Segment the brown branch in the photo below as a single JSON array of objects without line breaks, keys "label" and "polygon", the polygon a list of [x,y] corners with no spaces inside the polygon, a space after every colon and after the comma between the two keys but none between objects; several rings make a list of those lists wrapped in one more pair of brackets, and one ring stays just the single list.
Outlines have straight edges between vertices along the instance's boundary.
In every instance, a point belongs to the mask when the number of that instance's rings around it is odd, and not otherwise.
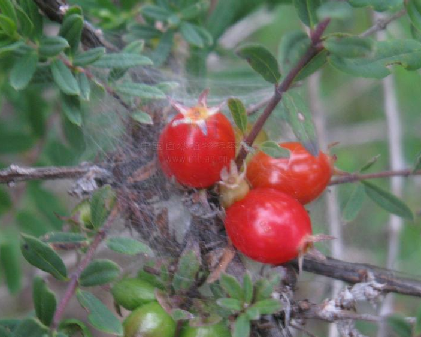
[{"label": "brown branch", "polygon": [[15,165],[11,165],[6,169],[0,170],[0,184],[11,184],[22,181],[35,180],[44,180],[67,179],[71,179],[80,178],[89,173],[96,175],[99,178],[108,176],[109,172],[101,167],[94,165],[85,165],[70,167],[58,167],[54,166],[34,168],[30,167],[28,168]]},{"label": "brown branch", "polygon": [[[330,19],[326,19],[321,22],[318,25],[311,35],[311,44],[306,52],[298,62],[291,70],[280,84],[275,90],[275,92],[267,106],[254,125],[251,131],[244,140],[246,147],[250,147],[265,123],[277,105],[281,100],[285,92],[289,90],[294,81],[294,80],[301,70],[323,49],[322,45],[320,44],[322,36],[330,21]],[[239,168],[241,166],[247,154],[246,148],[242,146],[236,158],[236,163]]]},{"label": "brown branch", "polygon": [[[303,270],[309,272],[344,281],[348,283],[353,284],[367,281],[369,278],[373,278],[377,282],[384,285],[382,289],[385,293],[392,292],[412,296],[421,297],[421,281],[397,275],[397,272],[390,270],[363,263],[353,263],[339,260],[328,257],[324,261],[311,258],[304,258]],[[290,262],[294,267],[298,269],[298,261],[294,261]]]},{"label": "brown branch", "polygon": [[374,173],[365,174],[355,173],[351,173],[342,175],[335,178],[330,181],[329,185],[335,185],[339,184],[348,183],[370,179],[386,178],[391,177],[398,176],[407,177],[413,175],[421,175],[421,170],[414,171],[411,169],[403,169],[405,170],[390,171],[386,171]]},{"label": "brown branch", "polygon": [[[34,0],[35,3],[42,12],[51,20],[60,23],[62,23],[68,5],[65,0]],[[83,26],[82,35],[82,42],[85,46],[89,48],[102,47],[106,47],[107,49],[115,51],[117,48],[105,40],[102,35],[102,31],[92,26],[89,22],[85,21]]]},{"label": "brown branch", "polygon": [[83,271],[88,265],[91,261],[99,245],[104,239],[106,236],[107,232],[111,227],[118,213],[118,208],[114,207],[109,216],[106,223],[99,231],[95,236],[94,239],[87,252],[78,266],[75,272],[72,274],[66,290],[63,296],[58,305],[54,315],[51,327],[53,329],[57,328],[63,315],[64,311],[68,304],[71,299],[75,293],[78,285],[79,279]]}]

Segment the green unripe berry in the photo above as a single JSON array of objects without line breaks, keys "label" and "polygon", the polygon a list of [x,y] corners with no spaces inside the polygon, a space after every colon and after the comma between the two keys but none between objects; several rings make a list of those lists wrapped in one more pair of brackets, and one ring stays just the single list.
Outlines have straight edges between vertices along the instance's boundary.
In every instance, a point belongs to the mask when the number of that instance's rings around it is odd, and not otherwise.
[{"label": "green unripe berry", "polygon": [[225,322],[221,322],[213,325],[202,326],[198,327],[193,327],[187,324],[183,328],[181,331],[180,337],[231,337],[231,333],[229,328]]},{"label": "green unripe berry", "polygon": [[151,302],[135,310],[127,317],[123,323],[124,331],[124,337],[173,337],[176,329],[176,323],[168,313],[162,308],[158,302]]}]

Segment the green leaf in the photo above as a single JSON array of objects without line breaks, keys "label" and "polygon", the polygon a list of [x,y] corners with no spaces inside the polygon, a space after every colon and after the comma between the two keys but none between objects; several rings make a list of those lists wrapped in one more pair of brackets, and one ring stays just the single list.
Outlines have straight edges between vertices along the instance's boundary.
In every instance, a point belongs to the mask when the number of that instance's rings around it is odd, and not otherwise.
[{"label": "green leaf", "polygon": [[421,1],[419,0],[410,0],[412,1],[405,2],[406,9],[409,17],[413,26],[419,31],[421,31]]},{"label": "green leaf", "polygon": [[364,172],[368,170],[376,163],[380,156],[380,154],[377,154],[377,155],[371,158],[359,171],[360,173]]},{"label": "green leaf", "polygon": [[145,5],[141,7],[141,14],[147,18],[149,18],[158,21],[166,21],[171,14],[167,9],[153,5]]},{"label": "green leaf", "polygon": [[58,36],[49,36],[51,37],[44,36],[41,40],[40,42],[39,51],[40,56],[47,57],[53,57],[59,55],[64,49],[69,47],[69,42],[68,44],[67,40],[62,37]]},{"label": "green leaf", "polygon": [[331,38],[327,39],[324,43],[324,47],[331,53],[344,58],[353,58],[368,57],[373,53],[374,49],[374,45],[373,40],[368,38],[350,37],[346,37],[338,39],[336,38]]},{"label": "green leaf", "polygon": [[80,96],[82,100],[88,101],[90,100],[90,96],[91,90],[90,83],[85,73],[83,72],[79,72],[78,74],[77,72],[76,78],[78,82],[81,93]]},{"label": "green leaf", "polygon": [[138,110],[130,115],[132,119],[142,124],[147,124],[152,125],[153,123],[153,121],[150,115],[145,112]]},{"label": "green leaf", "polygon": [[269,314],[273,314],[280,311],[283,307],[282,303],[279,300],[275,299],[264,299],[266,300],[261,300],[252,305],[254,306],[253,307],[257,309],[261,315]]},{"label": "green leaf", "polygon": [[421,169],[421,151],[420,151],[417,156],[413,166],[413,170],[412,171],[413,173]]},{"label": "green leaf", "polygon": [[16,13],[18,18],[21,34],[26,37],[31,37],[34,27],[34,25],[31,20],[27,14],[21,7],[17,5],[15,9],[16,9]]},{"label": "green leaf", "polygon": [[108,248],[119,253],[130,255],[136,255],[142,253],[153,257],[153,251],[145,244],[137,240],[131,238],[121,237],[110,237],[106,243]]},{"label": "green leaf", "polygon": [[189,312],[188,311],[177,308],[172,310],[171,311],[171,317],[176,321],[182,320],[186,321],[193,318],[194,316]]},{"label": "green leaf", "polygon": [[113,314],[99,299],[89,292],[78,289],[77,292],[77,298],[80,304],[89,312],[88,319],[91,325],[100,331],[119,336],[123,335],[123,327],[119,320]]},{"label": "green leaf", "polygon": [[93,63],[93,67],[104,68],[129,68],[139,66],[153,65],[152,61],[148,58],[144,56],[139,55],[130,53],[112,53],[103,55],[100,59]]},{"label": "green leaf", "polygon": [[346,2],[326,2],[321,5],[316,11],[318,19],[321,21],[328,18],[332,19],[345,20],[351,19],[353,14],[353,8]]},{"label": "green leaf", "polygon": [[186,41],[190,44],[199,48],[203,48],[205,46],[205,42],[203,40],[201,35],[198,31],[199,27],[190,23],[186,22],[182,22],[180,26],[180,32]]},{"label": "green leaf", "polygon": [[247,112],[245,107],[241,101],[241,100],[233,98],[229,98],[231,99],[228,99],[228,106],[230,110],[233,117],[235,123],[240,130],[243,134],[246,132],[248,119],[247,118]]},{"label": "green leaf", "polygon": [[143,99],[165,99],[166,95],[162,91],[155,87],[150,86],[145,84],[129,82],[125,82],[120,84],[115,88],[117,92],[126,95],[139,97]]},{"label": "green leaf", "polygon": [[271,296],[277,286],[279,285],[280,281],[280,275],[276,272],[271,275],[265,278],[263,278],[257,281],[255,287],[256,297],[255,295],[255,300],[258,301],[271,298]]},{"label": "green leaf", "polygon": [[162,36],[160,40],[158,45],[151,55],[151,57],[155,66],[158,67],[162,65],[167,59],[172,49],[174,36],[174,31],[169,29]]},{"label": "green leaf", "polygon": [[67,277],[67,272],[66,267],[63,262],[59,255],[45,243],[33,237],[28,235],[22,234],[24,242],[21,247],[22,254],[27,261],[34,266],[44,271],[49,273],[57,279],[61,280],[65,280]]},{"label": "green leaf", "polygon": [[10,19],[16,24],[17,22],[17,18],[14,6],[11,0],[0,0],[0,12]]},{"label": "green leaf", "polygon": [[349,198],[345,204],[342,211],[342,219],[346,222],[350,222],[354,220],[357,216],[360,211],[363,204],[365,194],[365,190],[363,185],[359,183],[357,183],[354,187],[352,192]]},{"label": "green leaf", "polygon": [[400,337],[411,337],[412,335],[412,327],[410,323],[406,321],[403,317],[396,315],[392,316],[391,316],[386,319],[387,324],[396,335]]},{"label": "green leaf", "polygon": [[91,213],[92,225],[97,229],[101,228],[104,224],[105,220],[107,219],[110,212],[110,203],[114,197],[114,193],[110,186],[107,185],[95,191],[92,196],[90,205]]},{"label": "green leaf", "polygon": [[24,13],[28,16],[30,20],[33,24],[33,28],[30,37],[33,37],[38,38],[42,36],[43,26],[43,18],[39,11],[38,7],[36,5],[33,0],[20,0],[19,3]]},{"label": "green leaf", "polygon": [[220,275],[220,285],[231,298],[242,301],[244,300],[244,293],[242,288],[240,284],[234,276],[224,273]]},{"label": "green leaf", "polygon": [[0,266],[2,270],[3,278],[5,279],[6,283],[8,289],[11,294],[16,294],[20,291],[22,284],[22,275],[20,254],[19,247],[19,243],[14,233],[7,233],[1,232],[0,234],[4,240],[0,244]]},{"label": "green leaf", "polygon": [[328,59],[330,64],[337,69],[354,76],[380,79],[390,74],[388,66],[395,65],[399,65],[408,70],[415,70],[421,68],[421,43],[415,40],[406,39],[396,40],[391,39],[386,41],[377,41],[375,47],[375,52],[371,57],[354,59],[344,58],[339,57],[336,55],[330,55]]},{"label": "green leaf", "polygon": [[260,144],[259,145],[259,149],[271,157],[276,158],[289,158],[290,154],[289,150],[286,149],[279,146],[276,142],[272,141],[266,141]]},{"label": "green leaf", "polygon": [[11,71],[10,76],[10,83],[13,88],[17,90],[22,90],[28,85],[32,78],[35,72],[38,62],[38,55],[34,52],[30,52],[17,60],[14,65]]},{"label": "green leaf", "polygon": [[92,334],[88,328],[82,321],[75,319],[67,319],[62,321],[61,320],[59,327],[59,331],[63,331],[65,333],[70,336],[73,336],[79,334],[83,337],[92,337]]},{"label": "green leaf", "polygon": [[98,259],[92,261],[83,271],[80,276],[79,281],[80,285],[85,287],[101,285],[109,283],[116,279],[119,275],[121,270],[119,266],[114,262],[110,260],[104,259]]},{"label": "green leaf", "polygon": [[35,277],[33,283],[33,301],[35,308],[35,313],[38,318],[44,325],[48,326],[51,324],[56,308],[57,301],[54,293],[49,290],[47,286],[45,281],[40,277]]},{"label": "green leaf", "polygon": [[318,156],[319,152],[319,148],[316,133],[315,127],[313,122],[311,114],[306,104],[301,97],[293,93],[289,94],[284,94],[283,103],[287,110],[288,121],[294,133],[297,138],[307,150],[314,156]]},{"label": "green leaf", "polygon": [[161,36],[162,32],[159,30],[151,26],[142,25],[135,23],[137,24],[132,24],[128,26],[129,34],[125,35],[125,40],[130,40],[134,39],[135,40],[140,39],[149,40],[157,38]]},{"label": "green leaf", "polygon": [[258,73],[267,81],[274,84],[278,83],[281,76],[276,58],[265,48],[261,46],[257,45],[248,45],[241,48],[237,50],[237,54],[242,58],[246,60],[254,70]]},{"label": "green leaf", "polygon": [[250,274],[248,271],[244,274],[243,279],[243,291],[244,293],[243,297],[245,302],[246,303],[250,304],[253,298],[253,295],[254,291],[252,279]]},{"label": "green leaf", "polygon": [[60,28],[59,35],[65,38],[68,42],[70,46],[70,52],[72,55],[76,53],[78,49],[81,38],[81,35],[83,27],[83,16],[76,14],[72,14],[70,15],[66,15],[64,20]]},{"label": "green leaf", "polygon": [[23,152],[31,148],[34,143],[34,139],[28,134],[22,131],[14,131],[3,128],[0,124],[0,153],[5,154],[10,153],[14,153]]},{"label": "green leaf", "polygon": [[237,299],[233,298],[221,298],[216,301],[216,302],[218,305],[226,309],[236,312],[240,312],[243,308],[243,302]]},{"label": "green leaf", "polygon": [[197,1],[191,5],[181,10],[178,14],[178,16],[182,19],[187,20],[192,19],[197,17],[208,10],[210,4],[208,0],[199,0]]},{"label": "green leaf", "polygon": [[387,211],[408,220],[413,220],[414,216],[412,212],[408,206],[401,200],[392,194],[368,181],[361,181],[364,185],[366,194],[376,203],[381,207]]},{"label": "green leaf", "polygon": [[13,333],[13,337],[40,337],[47,336],[49,329],[34,318],[29,318],[22,320]]},{"label": "green leaf", "polygon": [[380,12],[389,10],[394,9],[401,6],[403,1],[404,0],[349,0],[350,5],[354,7],[368,7],[366,6],[372,7],[375,11],[379,11]]},{"label": "green leaf", "polygon": [[246,315],[247,314],[242,314],[235,320],[234,324],[233,335],[232,337],[243,337],[250,336],[250,330],[251,330],[250,326],[250,322]]},{"label": "green leaf", "polygon": [[79,97],[62,94],[61,96],[62,106],[62,110],[67,119],[73,124],[80,126],[82,125],[82,113],[81,108],[80,101]]},{"label": "green leaf", "polygon": [[198,252],[193,249],[183,253],[178,262],[177,270],[173,278],[172,284],[175,291],[176,292],[189,290],[196,280],[196,276],[200,269],[200,261],[198,256]]},{"label": "green leaf", "polygon": [[322,4],[322,0],[293,0],[294,5],[298,15],[301,21],[307,26],[311,28],[312,28],[317,24],[318,20],[317,15],[317,11],[318,7]]},{"label": "green leaf", "polygon": [[282,70],[286,73],[296,65],[299,60],[309,47],[311,43],[310,39],[305,33],[300,30],[296,30],[285,33],[282,37],[281,42],[278,49],[278,55],[280,62],[282,66]]},{"label": "green leaf", "polygon": [[101,47],[97,47],[97,48],[90,49],[84,52],[77,53],[73,59],[73,65],[77,66],[81,66],[83,67],[91,64],[99,60],[105,53],[105,48]]},{"label": "green leaf", "polygon": [[80,95],[80,89],[76,79],[69,68],[60,60],[56,59],[58,60],[53,61],[50,66],[54,80],[62,92],[68,95]]},{"label": "green leaf", "polygon": [[0,14],[0,27],[3,32],[7,35],[11,37],[15,37],[16,32],[17,28],[16,24],[13,20],[6,16],[2,14]]}]

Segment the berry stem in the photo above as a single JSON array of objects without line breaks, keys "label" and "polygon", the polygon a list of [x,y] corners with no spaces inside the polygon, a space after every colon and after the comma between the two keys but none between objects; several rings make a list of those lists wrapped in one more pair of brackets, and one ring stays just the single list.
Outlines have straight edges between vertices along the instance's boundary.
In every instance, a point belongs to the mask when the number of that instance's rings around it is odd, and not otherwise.
[{"label": "berry stem", "polygon": [[[282,98],[284,93],[288,91],[299,73],[317,54],[323,50],[323,47],[320,42],[323,34],[331,20],[328,18],[320,22],[311,35],[311,44],[305,53],[295,66],[291,70],[280,84],[275,88],[275,92],[265,109],[257,120],[249,134],[245,137],[244,142],[246,146],[250,147],[253,143],[263,126]],[[244,146],[242,146],[236,158],[237,167],[241,168],[243,162],[247,155],[247,152]]]}]

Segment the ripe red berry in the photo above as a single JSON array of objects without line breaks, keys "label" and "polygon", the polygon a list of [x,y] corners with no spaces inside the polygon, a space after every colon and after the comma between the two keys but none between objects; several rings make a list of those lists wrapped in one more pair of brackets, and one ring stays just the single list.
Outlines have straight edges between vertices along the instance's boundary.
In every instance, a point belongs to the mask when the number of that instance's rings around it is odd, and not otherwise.
[{"label": "ripe red berry", "polygon": [[259,188],[250,191],[248,195],[228,208],[226,212],[225,225],[227,233],[236,248],[250,258],[260,262],[274,264],[281,264],[295,258],[312,246],[312,231],[310,219],[305,209],[298,201],[287,195],[274,189],[264,188]]},{"label": "ripe red berry", "polygon": [[180,183],[187,186],[199,188],[209,187],[219,180],[221,170],[229,165],[230,161],[235,158],[235,138],[233,129],[230,122],[220,111],[219,107],[208,108],[206,102],[207,92],[204,92],[199,99],[199,105],[188,109],[176,103],[172,104],[179,112],[169,124],[165,127],[160,136],[158,146],[158,158],[164,173],[169,177],[173,177]]},{"label": "ripe red berry", "polygon": [[258,152],[252,159],[247,168],[247,178],[252,186],[255,188],[263,187],[274,188],[291,196],[298,200],[301,204],[306,204],[317,198],[325,189],[331,178],[333,171],[333,167],[331,158],[321,151],[317,157],[312,156],[299,142],[287,142],[279,145],[282,147],[290,150],[290,158],[273,158],[262,152]]}]

